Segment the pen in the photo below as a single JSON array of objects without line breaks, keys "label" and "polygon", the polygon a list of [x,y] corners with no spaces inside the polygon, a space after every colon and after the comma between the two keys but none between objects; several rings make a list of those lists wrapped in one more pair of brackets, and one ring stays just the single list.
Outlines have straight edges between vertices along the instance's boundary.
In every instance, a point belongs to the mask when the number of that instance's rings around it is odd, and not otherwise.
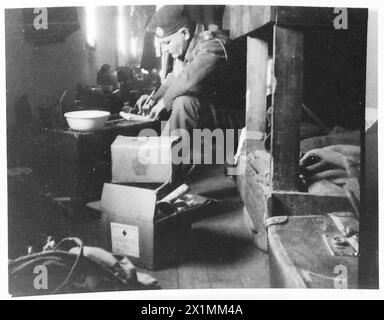
[{"label": "pen", "polygon": [[[145,106],[149,101],[152,97],[155,92],[155,90],[153,90],[146,100],[142,106]],[[139,114],[143,114],[143,110],[141,110],[138,114],[141,115]]]},{"label": "pen", "polygon": [[155,92],[155,91],[154,89],[146,100],[144,104],[145,106],[147,104],[154,94]]}]

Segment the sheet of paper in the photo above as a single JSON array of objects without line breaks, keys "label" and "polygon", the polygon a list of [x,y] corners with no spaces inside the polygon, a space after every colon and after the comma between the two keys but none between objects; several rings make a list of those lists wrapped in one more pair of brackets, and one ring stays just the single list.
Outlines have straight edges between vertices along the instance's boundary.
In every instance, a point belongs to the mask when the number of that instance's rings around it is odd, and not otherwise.
[{"label": "sheet of paper", "polygon": [[149,117],[147,116],[143,116],[131,113],[128,113],[121,111],[119,114],[121,117],[129,121],[140,121],[142,122],[149,121]]}]

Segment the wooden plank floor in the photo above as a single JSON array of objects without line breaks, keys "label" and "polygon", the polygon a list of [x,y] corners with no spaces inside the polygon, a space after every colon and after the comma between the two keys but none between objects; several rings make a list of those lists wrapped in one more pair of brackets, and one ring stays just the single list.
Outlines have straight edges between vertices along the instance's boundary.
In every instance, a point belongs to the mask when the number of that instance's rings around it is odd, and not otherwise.
[{"label": "wooden plank floor", "polygon": [[[140,268],[140,270],[152,275],[156,278],[163,289],[173,289],[180,288],[184,289],[225,288],[269,288],[269,276],[268,255],[256,249],[253,243],[253,236],[246,225],[243,214],[243,206],[232,179],[224,176],[223,166],[207,166],[196,171],[187,182],[193,192],[223,201],[222,209],[215,212],[210,212],[206,218],[193,224],[187,247],[182,258],[177,265],[161,270],[152,271]],[[87,243],[97,245],[92,226],[94,222],[80,226],[78,234],[87,239]]]}]

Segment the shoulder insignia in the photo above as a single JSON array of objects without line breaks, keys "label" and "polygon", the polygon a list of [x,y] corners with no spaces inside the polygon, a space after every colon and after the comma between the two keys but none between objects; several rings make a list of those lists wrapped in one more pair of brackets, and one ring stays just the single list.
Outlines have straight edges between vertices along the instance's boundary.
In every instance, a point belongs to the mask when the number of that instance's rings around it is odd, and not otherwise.
[{"label": "shoulder insignia", "polygon": [[213,33],[210,31],[205,31],[203,32],[202,33],[202,39],[207,41],[208,40],[212,40],[214,37]]}]

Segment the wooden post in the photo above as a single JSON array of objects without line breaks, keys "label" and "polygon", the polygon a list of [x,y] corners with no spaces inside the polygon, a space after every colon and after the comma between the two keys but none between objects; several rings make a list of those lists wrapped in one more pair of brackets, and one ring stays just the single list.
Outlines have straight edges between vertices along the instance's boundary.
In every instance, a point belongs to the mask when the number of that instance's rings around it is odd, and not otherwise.
[{"label": "wooden post", "polygon": [[272,118],[272,137],[271,184],[273,190],[297,190],[299,157],[300,147],[300,109],[302,94],[303,51],[303,36],[302,31],[287,28],[276,25],[274,28],[274,75],[276,79],[276,86],[272,101],[273,105]]},{"label": "wooden post", "polygon": [[263,144],[263,140],[265,132],[266,112],[267,73],[268,53],[268,46],[267,42],[262,40],[248,37],[247,40],[247,77],[246,100],[246,119],[247,139],[255,140],[259,140],[262,148]]},{"label": "wooden post", "polygon": [[361,193],[360,214],[359,257],[359,261],[358,280],[360,289],[375,289],[379,288],[379,241],[378,236],[379,220],[379,212],[378,207],[379,203],[378,186],[378,124],[376,123],[364,133],[365,142],[362,147],[362,162],[365,174],[361,180],[361,186],[363,186]]},{"label": "wooden post", "polygon": [[269,6],[247,5],[235,5],[231,6],[226,6],[223,18],[223,29],[230,29],[230,38],[234,39],[238,38],[259,28],[270,22],[275,21],[276,12],[276,8]]}]

